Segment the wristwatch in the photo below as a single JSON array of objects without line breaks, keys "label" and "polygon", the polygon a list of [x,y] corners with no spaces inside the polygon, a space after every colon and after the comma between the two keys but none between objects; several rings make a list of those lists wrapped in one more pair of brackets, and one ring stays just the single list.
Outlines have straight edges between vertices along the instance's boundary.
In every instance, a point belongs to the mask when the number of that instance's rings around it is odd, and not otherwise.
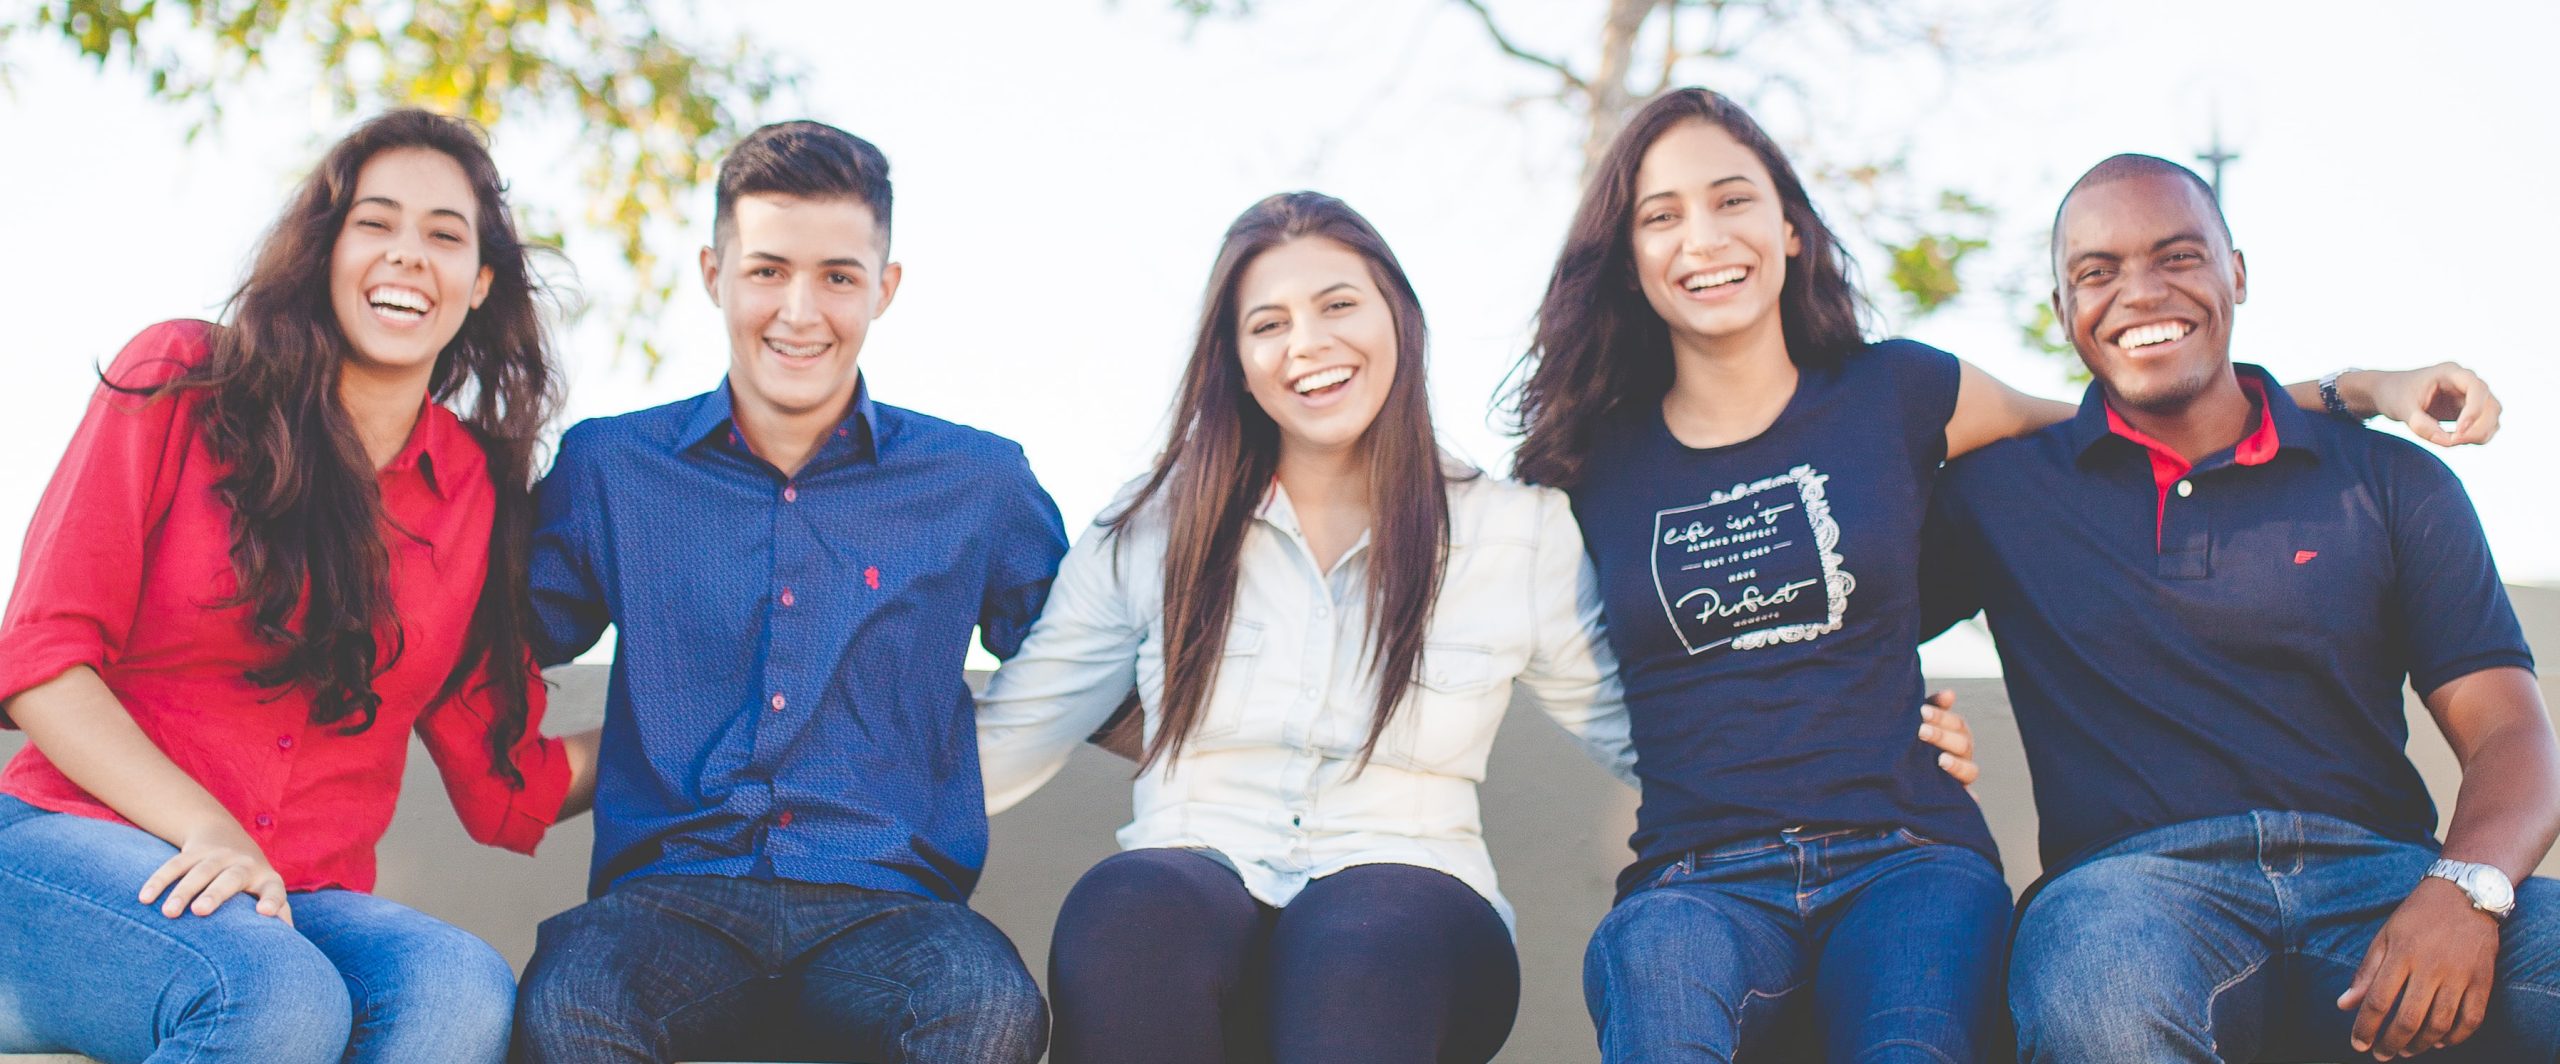
[{"label": "wristwatch", "polygon": [[2515,897],[2512,883],[2503,872],[2491,865],[2440,858],[2428,868],[2425,875],[2450,881],[2467,895],[2475,908],[2503,922],[2513,912]]},{"label": "wristwatch", "polygon": [[2353,367],[2343,367],[2324,374],[2318,380],[2318,390],[2325,412],[2334,417],[2349,421],[2361,423],[2367,419],[2355,416],[2343,399],[2337,387],[2338,381],[2345,374],[2358,371]]}]

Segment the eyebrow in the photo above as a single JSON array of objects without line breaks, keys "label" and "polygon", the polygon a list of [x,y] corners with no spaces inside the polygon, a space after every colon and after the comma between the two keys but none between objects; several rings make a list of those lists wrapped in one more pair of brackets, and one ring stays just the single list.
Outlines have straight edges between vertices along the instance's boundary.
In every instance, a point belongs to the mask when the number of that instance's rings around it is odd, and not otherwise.
[{"label": "eyebrow", "polygon": [[[1358,287],[1351,281],[1341,281],[1316,292],[1312,298],[1320,298],[1339,290],[1350,289],[1356,292]],[[1266,303],[1247,309],[1242,316],[1249,317],[1267,310],[1277,310],[1282,309],[1278,303]]]},{"label": "eyebrow", "polygon": [[[850,257],[834,257],[822,260],[819,264],[822,268],[848,268],[866,271],[870,270],[870,265],[862,259]],[[746,259],[785,265],[790,264],[790,260],[783,256],[764,251],[749,251],[743,254]]]},{"label": "eyebrow", "polygon": [[[1706,187],[1711,190],[1728,184],[1737,183],[1748,185],[1755,185],[1747,175],[1735,174],[1712,181]],[[1655,199],[1676,194],[1677,189],[1665,189],[1640,197],[1637,202],[1638,208]]]},{"label": "eyebrow", "polygon": [[[355,207],[370,204],[377,204],[396,211],[402,209],[402,204],[391,198],[377,195],[364,197],[356,201]],[[460,211],[450,208],[437,208],[429,211],[430,215],[448,216],[468,224],[471,220]]]},{"label": "eyebrow", "polygon": [[[2154,241],[2149,250],[2155,253],[2177,244],[2186,242],[2205,243],[2206,239],[2199,230],[2186,230]],[[2067,261],[2067,265],[2075,268],[2088,260],[2120,261],[2122,257],[2110,251],[2088,250],[2072,255]]]}]

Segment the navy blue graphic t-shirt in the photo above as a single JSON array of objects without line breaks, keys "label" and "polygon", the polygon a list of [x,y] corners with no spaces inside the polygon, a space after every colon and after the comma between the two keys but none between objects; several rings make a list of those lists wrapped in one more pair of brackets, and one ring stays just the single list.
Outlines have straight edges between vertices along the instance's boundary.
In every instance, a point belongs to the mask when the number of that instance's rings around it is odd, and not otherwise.
[{"label": "navy blue graphic t-shirt", "polygon": [[1632,845],[1638,859],[1621,878],[1621,891],[1685,852],[1793,827],[1894,827],[1998,857],[1978,807],[1916,736],[1925,691],[1917,657],[1919,537],[1957,394],[1959,365],[1952,355],[1897,339],[1867,346],[1831,370],[1805,370],[1777,423],[1749,441],[1707,449],[1688,448],[1673,437],[1653,404],[1602,430],[1572,501],[1602,586],[1609,636],[1619,659],[1644,791]]}]

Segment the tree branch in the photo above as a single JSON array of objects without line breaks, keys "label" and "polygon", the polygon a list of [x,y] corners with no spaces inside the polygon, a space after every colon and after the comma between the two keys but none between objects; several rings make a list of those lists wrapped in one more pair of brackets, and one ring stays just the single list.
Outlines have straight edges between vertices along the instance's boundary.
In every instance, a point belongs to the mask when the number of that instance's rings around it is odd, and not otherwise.
[{"label": "tree branch", "polygon": [[1525,50],[1517,45],[1503,32],[1486,4],[1480,0],[1457,0],[1460,4],[1474,12],[1497,48],[1509,56],[1547,69],[1558,75],[1571,90],[1588,91],[1588,86],[1584,78],[1574,72],[1561,61]]}]

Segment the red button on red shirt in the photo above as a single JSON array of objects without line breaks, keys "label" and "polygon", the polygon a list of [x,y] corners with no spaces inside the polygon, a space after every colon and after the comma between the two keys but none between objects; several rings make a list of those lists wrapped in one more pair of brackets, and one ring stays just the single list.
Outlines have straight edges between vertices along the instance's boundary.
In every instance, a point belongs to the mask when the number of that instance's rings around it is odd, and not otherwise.
[{"label": "red button on red shirt", "polygon": [[[452,412],[426,402],[405,446],[379,473],[389,559],[387,613],[402,620],[397,635],[385,626],[378,719],[363,733],[324,743],[287,775],[256,751],[293,749],[309,722],[311,702],[306,690],[265,688],[243,677],[243,663],[272,661],[278,650],[256,638],[245,607],[207,606],[207,588],[231,588],[231,513],[215,486],[229,468],[214,458],[198,425],[202,390],[148,399],[99,388],[29,523],[15,587],[0,623],[0,700],[82,666],[93,668],[144,731],[218,801],[261,831],[260,845],[290,890],[374,886],[374,847],[391,821],[412,732],[436,761],[464,826],[476,840],[529,852],[555,817],[569,780],[558,741],[540,738],[541,687],[531,689],[533,717],[512,755],[526,782],[520,789],[493,773],[481,683],[428,710],[459,657],[481,587],[495,502],[482,450]],[[127,387],[153,387],[206,360],[211,325],[174,321],[145,330],[119,355],[105,376]],[[0,773],[0,791],[48,810],[115,821],[117,813],[68,779],[38,748],[27,746]]]}]

